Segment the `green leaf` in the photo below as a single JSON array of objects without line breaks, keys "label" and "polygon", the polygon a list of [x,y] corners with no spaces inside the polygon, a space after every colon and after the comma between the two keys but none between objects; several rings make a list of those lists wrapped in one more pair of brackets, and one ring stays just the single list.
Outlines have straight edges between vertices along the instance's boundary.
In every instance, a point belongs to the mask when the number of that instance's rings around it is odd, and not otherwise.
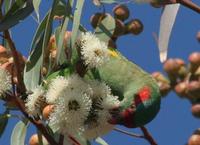
[{"label": "green leaf", "polygon": [[25,143],[25,138],[27,130],[27,122],[25,122],[19,121],[14,128],[12,132],[10,145],[24,145]]},{"label": "green leaf", "polygon": [[106,43],[108,43],[108,42],[113,34],[114,32],[114,30],[116,26],[115,20],[112,16],[108,14],[101,22],[95,30],[95,34],[96,34],[98,38]]},{"label": "green leaf", "polygon": [[69,51],[71,53],[70,56],[72,56],[72,64],[76,62],[77,56],[77,51],[74,47],[75,43],[76,40],[78,35],[78,31],[80,27],[80,22],[81,16],[83,5],[85,1],[83,0],[81,1],[77,1],[75,10],[74,15],[73,19],[72,17],[73,22],[72,33],[72,35],[70,39],[70,43],[68,44],[70,44]]},{"label": "green leaf", "polygon": [[34,37],[32,44],[32,51],[28,59],[28,62],[25,67],[24,78],[24,82],[26,86],[27,89],[30,90],[34,89],[40,82],[40,73],[43,61],[44,53],[46,52],[48,41],[49,41],[52,30],[53,16],[54,16],[56,7],[58,3],[58,0],[54,0],[54,2],[51,10],[47,14],[44,19],[39,26]]},{"label": "green leaf", "polygon": [[39,22],[39,8],[41,1],[42,0],[33,0],[33,3],[34,9],[36,13],[38,20]]},{"label": "green leaf", "polygon": [[[72,8],[73,6],[74,0],[69,0],[67,4],[63,3],[62,4],[62,8],[64,8],[65,12],[63,15],[65,16],[64,21],[61,28],[60,32],[59,37],[58,36],[55,38],[58,38],[57,44],[58,48],[57,46],[57,50],[56,63],[59,64],[64,64],[62,63],[66,62],[66,58],[64,44],[65,33],[67,29],[69,21],[69,16],[70,18]],[[59,3],[58,7],[60,5]]]},{"label": "green leaf", "polygon": [[[74,14],[73,25],[72,29],[71,44],[71,48],[73,48],[76,40],[77,38],[79,28],[81,16],[82,10],[85,0],[79,0],[81,1],[77,1],[75,10]],[[76,56],[77,52],[76,53],[76,49],[72,49],[72,57],[75,56]]]},{"label": "green leaf", "polygon": [[6,110],[3,114],[0,114],[0,138],[2,136],[6,127],[8,122],[8,119],[7,114],[10,112]]},{"label": "green leaf", "polygon": [[106,140],[104,140],[100,137],[99,137],[95,139],[95,143],[96,142],[101,145],[107,145],[109,144],[104,141]]},{"label": "green leaf", "polygon": [[6,14],[10,8],[12,4],[12,0],[6,0],[8,1],[4,1],[4,6],[5,4],[4,8],[6,8],[4,10]]},{"label": "green leaf", "polygon": [[[36,46],[34,50],[29,57],[24,70],[24,82],[26,86],[27,90],[32,90],[39,84],[40,78],[40,72],[42,64],[43,54],[42,56],[42,51],[41,47],[42,49],[43,38],[40,38],[39,42],[36,44],[35,44]],[[40,36],[42,37],[45,35]]]},{"label": "green leaf", "polygon": [[40,71],[42,63],[42,46],[45,27],[48,21],[49,13],[51,12],[48,12],[45,17],[40,24],[37,29],[31,45],[32,48],[31,49],[32,51],[30,55],[29,56],[28,61],[25,66],[24,73],[24,82],[28,90],[32,90],[39,82],[40,76]]},{"label": "green leaf", "polygon": [[17,3],[16,5],[17,1],[14,5],[8,12],[5,16],[0,23],[0,31],[8,30],[10,28],[14,26],[24,19],[31,14],[33,10],[33,6],[31,1],[29,1],[31,0],[27,1],[25,6],[23,7],[19,7]]},{"label": "green leaf", "polygon": [[57,36],[55,37],[58,37],[57,50],[56,63],[59,64],[64,64],[62,63],[66,62],[65,48],[64,43],[65,33],[68,25],[69,19],[67,15],[64,20],[64,22],[60,31],[59,37]]},{"label": "green leaf", "polygon": [[119,0],[100,0],[100,3],[110,4],[119,3]]}]

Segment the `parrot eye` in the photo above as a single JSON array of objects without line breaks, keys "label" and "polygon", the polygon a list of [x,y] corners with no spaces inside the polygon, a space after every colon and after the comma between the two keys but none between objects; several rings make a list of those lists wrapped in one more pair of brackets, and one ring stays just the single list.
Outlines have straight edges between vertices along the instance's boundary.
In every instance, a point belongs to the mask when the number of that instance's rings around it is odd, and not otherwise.
[{"label": "parrot eye", "polygon": [[137,106],[147,100],[150,99],[151,95],[151,91],[149,87],[146,86],[141,89],[140,90],[134,97],[134,102],[136,106]]}]

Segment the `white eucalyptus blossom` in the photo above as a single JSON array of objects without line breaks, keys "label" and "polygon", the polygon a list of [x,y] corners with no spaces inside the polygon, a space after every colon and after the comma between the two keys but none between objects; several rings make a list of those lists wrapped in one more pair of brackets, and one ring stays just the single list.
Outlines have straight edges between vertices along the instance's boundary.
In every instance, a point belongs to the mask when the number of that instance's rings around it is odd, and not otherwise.
[{"label": "white eucalyptus blossom", "polygon": [[0,95],[3,95],[4,92],[11,89],[12,85],[11,84],[11,76],[10,75],[5,69],[1,68],[0,69]]},{"label": "white eucalyptus blossom", "polygon": [[52,104],[54,104],[56,100],[59,96],[60,94],[63,90],[64,89],[66,88],[68,84],[68,80],[65,78],[61,76],[58,76],[54,79],[53,79],[49,86],[48,90],[46,94],[46,99],[47,103]]},{"label": "white eucalyptus blossom", "polygon": [[45,102],[45,96],[44,98],[45,93],[44,89],[40,86],[36,87],[34,90],[33,88],[33,93],[27,97],[25,105],[27,111],[29,115],[35,116],[40,114],[42,110],[42,109],[46,103]]},{"label": "white eucalyptus blossom", "polygon": [[88,84],[83,81],[78,75],[73,75],[68,78],[67,79],[67,83],[68,85],[63,88],[62,91],[59,92],[58,96],[59,96],[56,101],[55,104],[54,112],[51,113],[49,119],[49,124],[51,128],[55,131],[57,131],[62,134],[69,134],[71,135],[83,132],[84,127],[84,121],[87,117],[91,108],[92,103],[90,97],[92,93],[92,91]]},{"label": "white eucalyptus blossom", "polygon": [[107,61],[109,58],[109,52],[107,47],[105,43],[99,40],[95,35],[90,32],[85,32],[87,33],[82,33],[80,37],[81,52],[82,58],[87,66],[90,68],[97,68]]},{"label": "white eucalyptus blossom", "polygon": [[101,136],[107,133],[113,129],[114,125],[108,123],[108,120],[111,119],[111,114],[110,116],[109,110],[118,106],[119,106],[119,102],[120,103],[117,96],[113,96],[111,93],[111,89],[104,83],[103,83],[96,81],[95,81],[90,82],[90,83],[93,90],[92,103],[92,108],[89,115],[87,120],[85,122],[85,130],[84,135],[88,140],[93,139],[99,136]]}]

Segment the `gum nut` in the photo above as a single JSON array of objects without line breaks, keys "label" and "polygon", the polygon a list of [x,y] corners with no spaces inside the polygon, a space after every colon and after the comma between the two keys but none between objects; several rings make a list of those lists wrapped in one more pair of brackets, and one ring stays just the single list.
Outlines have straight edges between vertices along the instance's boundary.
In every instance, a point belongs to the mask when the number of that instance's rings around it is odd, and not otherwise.
[{"label": "gum nut", "polygon": [[189,138],[188,143],[188,145],[200,145],[200,135],[198,134],[194,134]]},{"label": "gum nut", "polygon": [[174,89],[176,93],[180,96],[185,96],[187,88],[187,83],[185,82],[181,82],[177,84]]},{"label": "gum nut", "polygon": [[90,18],[90,22],[93,28],[96,28],[97,26],[101,21],[102,20],[106,17],[106,14],[100,13],[97,13],[93,14]]},{"label": "gum nut", "polygon": [[163,66],[163,68],[167,73],[172,74],[177,73],[180,68],[180,66],[176,61],[175,59],[169,59],[167,60],[166,60]]},{"label": "gum nut", "polygon": [[198,31],[196,35],[196,39],[200,42],[200,31]]},{"label": "gum nut", "polygon": [[192,52],[194,53],[190,54],[189,58],[188,58],[191,64],[196,65],[198,65],[199,67],[200,63],[200,52]]},{"label": "gum nut", "polygon": [[126,27],[127,31],[129,31],[131,33],[135,35],[138,35],[143,31],[144,27],[142,23],[139,19],[134,19],[129,22],[128,23],[126,26],[127,28]]},{"label": "gum nut", "polygon": [[191,111],[194,116],[198,118],[200,118],[200,104],[193,104],[191,108]]},{"label": "gum nut", "polygon": [[42,112],[44,118],[47,119],[48,119],[49,115],[52,113],[54,106],[55,105],[48,105],[45,107],[44,108]]},{"label": "gum nut", "polygon": [[125,26],[123,22],[121,20],[117,19],[115,20],[116,22],[116,26],[114,32],[114,36],[118,37],[119,36],[124,34],[125,30]]},{"label": "gum nut", "polygon": [[120,5],[122,4],[115,6],[113,9],[114,17],[123,21],[127,19],[128,19],[130,11],[129,13],[129,11],[128,7],[125,5]]},{"label": "gum nut", "polygon": [[39,142],[38,136],[39,135],[35,134],[34,135],[33,134],[29,140],[29,145],[40,145]]}]

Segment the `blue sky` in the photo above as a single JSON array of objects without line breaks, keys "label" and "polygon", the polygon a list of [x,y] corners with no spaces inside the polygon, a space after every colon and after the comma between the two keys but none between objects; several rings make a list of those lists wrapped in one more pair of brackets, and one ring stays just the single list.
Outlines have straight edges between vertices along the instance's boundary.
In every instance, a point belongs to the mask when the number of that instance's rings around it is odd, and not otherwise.
[{"label": "blue sky", "polygon": [[[129,8],[131,12],[130,18],[138,18],[144,23],[144,32],[138,36],[129,35],[120,37],[117,43],[119,49],[129,60],[133,61],[148,72],[158,71],[162,71],[162,65],[159,60],[158,48],[152,35],[153,32],[158,33],[161,9],[156,9],[146,4],[142,4],[138,5],[134,4],[129,4]],[[194,130],[200,126],[200,121],[192,116],[190,111],[191,105],[188,100],[179,98],[177,95],[172,92],[162,99],[161,110],[155,119],[146,126],[159,145],[184,145]],[[187,62],[187,58],[190,53],[194,51],[200,52],[200,46],[195,38],[196,34],[200,29],[200,15],[182,6],[177,16],[176,22],[173,30],[171,39],[170,40],[168,57],[173,57],[171,58],[179,57],[183,59]],[[12,29],[12,35],[17,47],[17,49],[26,55],[28,54],[32,38],[37,25],[37,23],[30,17],[23,22]],[[114,131],[103,137],[109,144],[116,145],[149,145],[144,139],[133,138]],[[91,1],[87,0],[85,4],[82,19],[82,24],[90,30],[92,31],[89,21],[90,16],[95,12],[101,11],[90,3]],[[5,133],[0,140],[0,145],[9,145],[10,140],[11,131],[17,120],[15,119],[11,119]],[[42,17],[47,9],[50,5],[51,1],[43,1],[43,2],[40,8],[41,12]],[[137,129],[128,129],[121,127],[131,132],[142,133]],[[32,127],[30,127],[28,137],[36,130]],[[113,5],[106,6],[106,11],[111,11]],[[0,112],[2,112],[2,102],[0,102]],[[200,1],[195,0],[194,2],[200,5]]]}]

